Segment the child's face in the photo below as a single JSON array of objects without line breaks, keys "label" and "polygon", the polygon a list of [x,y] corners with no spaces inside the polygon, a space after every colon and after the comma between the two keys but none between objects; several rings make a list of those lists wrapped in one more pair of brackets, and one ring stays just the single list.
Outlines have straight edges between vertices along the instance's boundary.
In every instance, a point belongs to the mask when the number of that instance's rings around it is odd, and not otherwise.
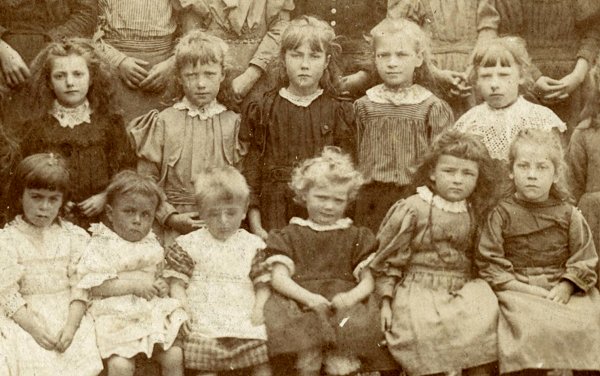
[{"label": "child's face", "polygon": [[312,186],[303,197],[307,208],[309,219],[318,224],[325,225],[330,225],[343,218],[348,202],[348,186],[344,185],[337,185],[326,183]]},{"label": "child's face", "polygon": [[381,37],[377,37],[375,41],[375,62],[378,73],[385,85],[390,88],[395,89],[410,87],[413,83],[415,69],[421,66],[423,62],[423,58],[421,54],[416,52],[414,43],[406,39],[398,39],[397,35],[389,35]]},{"label": "child's face", "polygon": [[510,176],[514,181],[517,197],[524,200],[532,202],[542,202],[548,199],[552,184],[558,181],[558,175],[555,167],[553,163],[548,157],[548,152],[538,146],[525,143],[518,144],[518,146],[512,169]]},{"label": "child's face", "polygon": [[226,201],[218,201],[211,203],[206,203],[202,209],[202,219],[204,219],[208,230],[213,237],[218,240],[225,241],[239,229],[242,221],[246,217],[247,204],[238,200],[230,200]]},{"label": "child's face", "polygon": [[157,198],[133,192],[122,194],[114,199],[112,203],[106,206],[106,214],[114,232],[124,239],[131,242],[136,242],[142,240],[150,231],[153,223],[158,202]]},{"label": "child's face", "polygon": [[50,81],[56,98],[60,104],[66,107],[76,107],[82,104],[86,99],[90,85],[90,73],[86,61],[82,56],[76,55],[71,55],[67,56],[54,58],[51,62]]},{"label": "child's face", "polygon": [[510,105],[516,101],[519,95],[519,86],[522,81],[519,67],[516,62],[507,67],[502,67],[499,62],[493,67],[479,67],[477,70],[477,82],[476,86],[486,103],[492,107],[498,109],[506,107]]},{"label": "child's face", "polygon": [[55,190],[26,188],[23,193],[21,202],[23,211],[24,217],[29,223],[37,227],[47,227],[51,225],[56,218],[63,203],[63,193]]},{"label": "child's face", "polygon": [[319,83],[329,62],[329,58],[324,51],[314,51],[310,48],[309,44],[305,42],[295,49],[285,51],[284,60],[286,69],[286,73],[289,80],[289,85],[288,89],[293,93],[299,95],[307,95],[312,94],[319,89]]},{"label": "child's face", "polygon": [[478,163],[472,160],[464,159],[449,155],[441,155],[438,160],[436,165],[429,178],[433,181],[436,193],[443,198],[449,201],[456,202],[466,199],[472,194],[476,187],[479,172]]},{"label": "child's face", "polygon": [[180,82],[183,88],[185,97],[193,104],[198,107],[202,107],[208,104],[214,100],[219,92],[221,82],[224,80],[224,74],[221,65],[217,63],[209,63],[207,64],[185,65],[180,72]]}]

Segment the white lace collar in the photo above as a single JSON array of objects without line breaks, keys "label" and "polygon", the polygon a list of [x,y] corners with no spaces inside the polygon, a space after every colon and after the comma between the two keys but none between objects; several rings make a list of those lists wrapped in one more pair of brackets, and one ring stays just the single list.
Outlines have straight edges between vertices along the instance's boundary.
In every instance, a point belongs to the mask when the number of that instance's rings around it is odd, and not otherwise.
[{"label": "white lace collar", "polygon": [[155,235],[152,230],[143,238],[136,242],[131,242],[127,240],[122,238],[115,232],[104,224],[102,223],[92,223],[89,228],[90,233],[94,236],[102,237],[117,240],[124,242],[135,244],[151,243],[155,243],[156,239]]},{"label": "white lace collar", "polygon": [[32,233],[32,232],[37,233],[45,233],[49,230],[56,227],[63,227],[63,221],[61,218],[57,217],[53,223],[47,227],[39,227],[32,224],[25,220],[22,214],[18,214],[8,225],[14,226],[25,232]]},{"label": "white lace collar", "polygon": [[466,200],[456,202],[452,202],[445,199],[438,195],[434,195],[432,191],[426,186],[421,186],[417,188],[417,193],[421,199],[428,203],[432,203],[434,207],[446,212],[455,213],[464,213],[468,211]]},{"label": "white lace collar", "polygon": [[416,104],[421,103],[433,95],[429,90],[417,84],[414,84],[407,88],[396,90],[389,89],[384,84],[380,84],[369,89],[366,92],[367,97],[373,102],[380,104],[393,104],[397,106],[404,104]]},{"label": "white lace collar", "polygon": [[324,93],[323,89],[319,88],[315,93],[305,96],[298,96],[291,93],[287,88],[284,87],[280,89],[278,94],[283,98],[287,100],[293,104],[297,106],[304,107],[308,107],[316,99]]},{"label": "white lace collar", "polygon": [[54,102],[52,107],[49,111],[49,114],[53,116],[59,123],[60,126],[64,128],[69,128],[73,129],[77,125],[85,123],[92,123],[90,118],[92,111],[88,101],[86,98],[85,102],[78,106],[73,108],[69,108],[62,105],[56,100]]},{"label": "white lace collar", "polygon": [[347,229],[352,225],[353,221],[349,218],[342,218],[338,220],[334,223],[329,225],[322,225],[314,222],[309,219],[304,219],[297,217],[292,217],[289,223],[301,226],[308,227],[316,231],[328,231],[342,229]]},{"label": "white lace collar", "polygon": [[188,116],[192,117],[197,117],[201,120],[207,120],[212,117],[226,111],[227,109],[225,106],[217,102],[216,99],[212,101],[208,104],[202,107],[198,107],[193,104],[185,97],[180,101],[173,105],[174,108],[180,110],[186,110]]}]

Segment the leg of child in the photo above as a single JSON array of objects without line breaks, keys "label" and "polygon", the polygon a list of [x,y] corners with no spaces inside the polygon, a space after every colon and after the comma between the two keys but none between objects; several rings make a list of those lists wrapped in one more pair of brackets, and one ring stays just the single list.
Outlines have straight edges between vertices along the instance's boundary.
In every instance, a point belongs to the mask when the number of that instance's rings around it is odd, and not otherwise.
[{"label": "leg of child", "polygon": [[296,367],[298,371],[298,376],[316,376],[320,375],[320,371],[323,359],[323,356],[321,348],[311,348],[298,353],[296,363]]},{"label": "leg of child", "polygon": [[132,358],[126,358],[114,355],[107,360],[107,370],[108,376],[133,376],[135,371],[135,360]]},{"label": "leg of child", "polygon": [[270,376],[272,375],[271,368],[270,364],[268,362],[266,363],[260,364],[253,367],[252,371],[252,375],[255,376]]},{"label": "leg of child", "polygon": [[158,348],[154,351],[154,356],[158,362],[161,366],[162,374],[164,376],[183,376],[184,372],[183,359],[183,352],[181,348],[177,346],[173,346],[166,351]]}]

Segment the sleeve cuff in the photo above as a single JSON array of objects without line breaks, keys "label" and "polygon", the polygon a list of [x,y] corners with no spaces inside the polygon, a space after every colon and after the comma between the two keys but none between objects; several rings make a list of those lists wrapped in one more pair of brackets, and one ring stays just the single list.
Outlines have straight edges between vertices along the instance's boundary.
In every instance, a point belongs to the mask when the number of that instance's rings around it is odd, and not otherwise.
[{"label": "sleeve cuff", "polygon": [[76,288],[81,289],[88,289],[99,286],[106,281],[112,279],[117,278],[117,273],[90,273],[85,275],[84,275],[76,286]]},{"label": "sleeve cuff", "polygon": [[26,302],[18,292],[13,293],[3,297],[0,301],[0,305],[3,309],[5,313],[8,317],[12,317],[20,308],[26,305]]},{"label": "sleeve cuff", "polygon": [[156,212],[155,216],[157,220],[162,226],[166,226],[166,224],[165,223],[169,216],[173,214],[177,214],[178,212],[173,206],[166,201],[163,201],[159,206]]},{"label": "sleeve cuff", "polygon": [[580,277],[572,270],[567,269],[567,272],[560,278],[567,280],[571,282],[580,289],[585,292],[586,292],[596,284],[595,280],[591,274],[583,277]]},{"label": "sleeve cuff", "polygon": [[71,291],[71,296],[70,301],[72,302],[77,300],[82,301],[86,303],[89,301],[89,292],[90,291],[79,288],[72,288]]},{"label": "sleeve cuff", "polygon": [[162,277],[165,278],[173,278],[181,280],[185,283],[186,287],[188,285],[190,281],[190,277],[180,272],[170,269],[165,269],[162,273]]}]

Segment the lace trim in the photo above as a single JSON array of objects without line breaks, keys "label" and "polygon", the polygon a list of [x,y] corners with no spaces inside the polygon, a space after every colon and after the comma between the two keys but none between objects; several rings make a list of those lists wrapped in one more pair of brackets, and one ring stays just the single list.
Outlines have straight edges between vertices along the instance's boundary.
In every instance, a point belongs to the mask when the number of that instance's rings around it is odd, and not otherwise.
[{"label": "lace trim", "polygon": [[540,129],[549,131],[555,128],[562,132],[566,131],[566,125],[554,112],[546,107],[529,102],[520,96],[513,105],[500,109],[495,109],[484,103],[475,107],[463,115],[457,122],[455,126],[457,130],[467,133],[472,133],[481,136],[492,158],[507,161],[511,143],[520,131],[524,129]]},{"label": "lace trim", "polygon": [[305,96],[298,96],[293,94],[286,88],[281,88],[278,94],[283,98],[287,100],[293,104],[297,106],[304,107],[308,107],[315,100],[323,94],[323,89],[318,89],[315,93]]},{"label": "lace trim", "polygon": [[156,244],[156,237],[152,230],[143,238],[136,242],[131,242],[126,240],[122,238],[116,233],[111,229],[102,223],[92,223],[89,228],[90,233],[95,236],[102,237],[110,239],[114,239],[122,241],[129,243],[141,244],[146,243],[152,244]]},{"label": "lace trim", "polygon": [[182,100],[174,104],[173,108],[180,110],[186,110],[189,117],[197,117],[201,120],[207,120],[223,112],[227,111],[227,108],[223,105],[214,100],[208,104],[202,107],[198,107],[192,104],[185,96]]},{"label": "lace trim", "polygon": [[60,126],[64,128],[69,128],[73,129],[77,125],[85,123],[91,123],[91,117],[92,111],[87,98],[86,101],[80,105],[74,108],[68,108],[63,106],[56,100],[54,101],[53,106],[49,111],[49,114],[53,116],[58,121]]},{"label": "lace trim", "polygon": [[349,218],[344,218],[337,220],[334,224],[328,225],[324,225],[318,224],[314,222],[309,219],[304,219],[297,217],[293,217],[289,223],[301,226],[308,227],[316,231],[328,231],[342,229],[347,229],[352,225],[353,221]]},{"label": "lace trim", "polygon": [[433,95],[429,90],[417,84],[415,84],[407,88],[396,90],[389,89],[384,84],[380,84],[369,89],[366,92],[367,97],[373,102],[381,104],[393,104],[397,106],[405,104],[418,104],[423,102]]},{"label": "lace trim", "polygon": [[434,207],[447,212],[454,213],[464,213],[468,212],[467,204],[465,200],[454,202],[448,201],[438,195],[434,195],[431,191],[427,186],[421,186],[417,188],[417,193],[421,199],[428,203],[432,203]]}]

